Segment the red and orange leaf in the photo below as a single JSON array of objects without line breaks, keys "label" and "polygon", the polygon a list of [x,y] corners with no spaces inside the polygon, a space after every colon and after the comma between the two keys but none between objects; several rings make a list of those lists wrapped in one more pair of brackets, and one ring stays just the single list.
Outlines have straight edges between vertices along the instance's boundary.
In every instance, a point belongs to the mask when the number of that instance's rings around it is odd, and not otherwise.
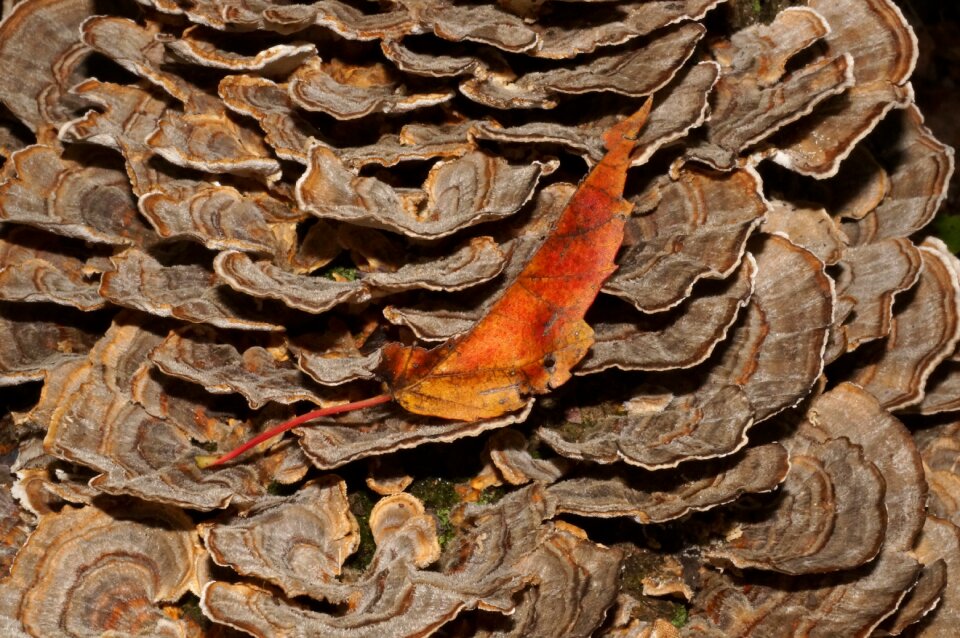
[{"label": "red and orange leaf", "polygon": [[391,392],[358,402],[316,410],[276,426],[220,457],[197,456],[200,467],[219,466],[266,440],[313,419],[372,406],[394,400],[407,410],[418,414],[465,421],[496,417],[524,407],[527,395],[543,393],[564,383],[570,376],[570,369],[583,358],[594,341],[592,330],[583,318],[605,281],[615,270],[614,259],[623,239],[625,222],[633,207],[621,197],[638,135],[645,123],[653,101],[649,100],[635,113],[610,129],[603,138],[608,152],[581,183],[545,241],[509,287],[471,331],[430,350],[390,343],[384,348],[381,369]]},{"label": "red and orange leaf", "polygon": [[395,401],[412,413],[466,421],[494,417],[524,407],[526,395],[543,393],[564,383],[570,376],[570,369],[584,357],[593,342],[593,330],[582,320],[605,280],[616,270],[614,259],[623,239],[625,222],[633,207],[621,197],[637,136],[650,111],[650,99],[640,109],[605,133],[606,154],[581,183],[546,240],[510,286],[472,330],[431,350],[391,344],[385,347],[382,370]]}]

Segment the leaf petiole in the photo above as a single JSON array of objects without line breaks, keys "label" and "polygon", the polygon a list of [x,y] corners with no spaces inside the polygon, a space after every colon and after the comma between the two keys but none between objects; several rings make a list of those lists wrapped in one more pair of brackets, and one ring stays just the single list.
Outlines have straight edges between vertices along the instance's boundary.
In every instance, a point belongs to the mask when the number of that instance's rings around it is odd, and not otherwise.
[{"label": "leaf petiole", "polygon": [[202,469],[220,465],[233,459],[263,442],[287,431],[317,418],[358,410],[388,402],[393,400],[393,396],[389,394],[382,394],[364,400],[318,409],[307,413],[273,427],[221,456],[211,455],[199,455],[194,458],[198,467]]}]

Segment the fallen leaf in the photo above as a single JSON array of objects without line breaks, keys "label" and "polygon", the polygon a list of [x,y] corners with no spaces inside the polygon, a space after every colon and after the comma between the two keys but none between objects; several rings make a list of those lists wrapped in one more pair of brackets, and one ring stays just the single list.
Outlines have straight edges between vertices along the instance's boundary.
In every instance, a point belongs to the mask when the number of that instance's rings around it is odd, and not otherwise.
[{"label": "fallen leaf", "polygon": [[393,399],[411,413],[464,421],[492,418],[527,406],[525,395],[543,393],[566,382],[572,369],[585,355],[594,341],[593,331],[583,318],[607,278],[617,269],[613,261],[623,240],[624,226],[633,206],[621,197],[637,140],[653,103],[649,98],[637,112],[611,128],[603,137],[608,152],[581,183],[542,245],[490,310],[468,333],[452,338],[432,350],[393,343],[385,345],[380,369],[390,392],[369,399],[316,410],[274,427],[220,457],[197,456],[199,467],[219,466],[266,440],[316,418],[377,405]]},{"label": "fallen leaf", "polygon": [[412,413],[467,421],[493,417],[522,408],[526,402],[524,395],[543,393],[564,383],[570,376],[570,369],[584,357],[593,342],[593,330],[582,320],[606,279],[615,271],[614,259],[622,241],[625,222],[633,207],[621,197],[638,133],[645,122],[652,103],[649,99],[637,112],[610,129],[604,137],[608,152],[578,187],[549,236],[499,300],[470,331],[431,350],[389,343],[384,349],[382,370],[395,401]]}]

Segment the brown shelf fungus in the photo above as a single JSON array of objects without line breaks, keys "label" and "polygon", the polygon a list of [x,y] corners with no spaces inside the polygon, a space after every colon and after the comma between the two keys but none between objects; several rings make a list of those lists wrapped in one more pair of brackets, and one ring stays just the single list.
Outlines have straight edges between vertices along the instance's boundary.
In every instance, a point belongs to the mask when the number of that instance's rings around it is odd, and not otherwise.
[{"label": "brown shelf fungus", "polygon": [[[911,83],[921,44],[894,0],[631,0],[325,0],[300,4],[277,0],[5,1],[0,29],[0,634],[17,638],[128,636],[294,637],[669,638],[953,636],[960,613],[960,264],[930,229],[954,173],[954,151],[927,128]],[[422,380],[397,355],[435,347],[446,358],[504,298],[518,306],[461,368],[437,404],[474,405],[480,385],[459,382],[474,373],[510,381],[489,396],[545,379],[542,393],[470,421],[458,409],[415,415],[393,400],[400,375]],[[197,462],[259,437],[240,457],[200,469]],[[746,27],[734,17],[763,5]],[[314,408],[337,412],[310,421]]]}]

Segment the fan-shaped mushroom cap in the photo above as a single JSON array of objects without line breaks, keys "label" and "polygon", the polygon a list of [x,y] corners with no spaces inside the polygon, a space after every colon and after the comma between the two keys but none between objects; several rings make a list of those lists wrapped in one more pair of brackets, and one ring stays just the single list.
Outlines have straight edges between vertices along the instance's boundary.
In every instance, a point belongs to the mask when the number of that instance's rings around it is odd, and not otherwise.
[{"label": "fan-shaped mushroom cap", "polygon": [[960,466],[960,426],[956,423],[947,423],[917,433],[915,438],[923,460],[926,477],[930,490],[928,507],[931,514],[949,520],[955,524],[960,520],[960,500],[957,496],[960,492],[960,474],[957,470]]},{"label": "fan-shaped mushroom cap", "polygon": [[[389,542],[390,537],[396,534],[413,521],[432,520],[424,516],[425,511],[423,503],[414,496],[402,492],[384,498],[377,502],[370,513],[369,522],[371,533],[378,546]],[[418,543],[407,557],[414,566],[422,568],[434,563],[440,556],[440,549],[435,532],[416,536]]]},{"label": "fan-shaped mushroom cap", "polygon": [[478,149],[473,140],[473,128],[479,124],[469,120],[454,120],[438,124],[424,124],[414,123],[403,125],[397,133],[385,133],[375,143],[361,146],[336,149],[339,159],[352,169],[369,165],[392,166],[408,161],[458,158]]},{"label": "fan-shaped mushroom cap", "polygon": [[[16,476],[15,484],[11,489],[11,494],[15,494],[23,511],[32,514],[31,524],[27,530],[25,536],[35,527],[37,518],[62,509],[64,505],[90,505],[99,492],[88,485],[89,475],[80,466],[65,466],[63,462],[44,450],[42,436],[30,436],[21,443],[20,452],[15,463],[10,469]],[[30,427],[29,417],[25,420],[21,414],[14,422],[20,427]]]},{"label": "fan-shaped mushroom cap", "polygon": [[150,359],[162,372],[203,386],[206,391],[216,394],[238,392],[246,398],[251,408],[258,409],[270,401],[287,404],[305,400],[321,406],[330,399],[323,397],[323,390],[310,383],[302,372],[287,362],[286,352],[282,348],[255,346],[240,351],[231,343],[221,343],[214,331],[200,330],[192,333],[172,332],[150,353]]},{"label": "fan-shaped mushroom cap", "polygon": [[[884,503],[884,479],[874,465],[864,458],[862,448],[843,439],[817,440],[801,426],[786,444],[790,450],[790,470],[776,500],[759,521],[739,524],[736,528],[736,538],[708,551],[707,556],[721,565],[729,563],[741,568],[751,567],[793,574],[828,572],[856,567],[874,559],[883,542],[886,525]],[[755,512],[751,518],[759,518]]]},{"label": "fan-shaped mushroom cap", "polygon": [[834,220],[825,209],[797,206],[787,202],[774,200],[760,229],[769,234],[781,234],[789,238],[792,242],[805,248],[814,254],[828,266],[836,264],[843,254],[847,240]]},{"label": "fan-shaped mushroom cap", "polygon": [[56,234],[91,242],[118,245],[142,245],[150,242],[152,234],[137,214],[128,179],[121,167],[94,154],[88,154],[82,159],[97,162],[88,166],[73,157],[65,157],[63,151],[52,146],[33,145],[17,152],[11,157],[16,173],[0,187],[0,220],[28,225]]},{"label": "fan-shaped mushroom cap", "polygon": [[642,524],[660,523],[679,518],[693,511],[702,511],[733,500],[746,493],[766,492],[775,488],[788,473],[787,453],[779,444],[770,444],[745,450],[731,457],[697,464],[695,470],[687,465],[684,469],[650,473],[616,466],[600,471],[591,472],[585,476],[563,480],[549,487],[547,493],[556,500],[556,511],[594,517],[630,516]]},{"label": "fan-shaped mushroom cap", "polygon": [[352,67],[335,60],[326,63],[317,58],[313,58],[302,65],[291,77],[287,91],[295,104],[309,111],[321,111],[342,120],[356,119],[374,113],[398,113],[436,105],[451,99],[454,94],[450,91],[421,94],[410,93],[394,71],[379,62],[367,67]]},{"label": "fan-shaped mushroom cap", "polygon": [[757,24],[735,33],[729,41],[717,41],[711,47],[714,58],[721,64],[721,72],[713,99],[712,115],[706,126],[706,142],[687,150],[687,155],[726,170],[736,166],[741,155],[782,127],[810,113],[817,104],[846,90],[853,82],[853,59],[842,50],[814,60],[801,68],[788,73],[787,68],[790,60],[831,32],[830,26],[818,12],[808,8],[792,7],[779,13],[770,25]]},{"label": "fan-shaped mushroom cap", "polygon": [[914,606],[915,611],[912,615],[917,624],[913,628],[909,624],[904,626],[912,635],[924,638],[947,638],[954,631],[960,615],[960,576],[957,575],[960,570],[960,529],[954,524],[932,516],[928,516],[917,544],[916,552],[921,561],[927,566],[936,566],[942,561],[946,570],[945,587],[941,590],[936,590],[936,600],[932,600],[929,596],[922,596],[926,592],[918,591],[924,582],[923,577],[907,601],[908,605],[916,599],[925,600],[926,605]]},{"label": "fan-shaped mushroom cap", "polygon": [[918,284],[911,293],[909,303],[900,311],[894,314],[889,335],[852,373],[850,380],[863,386],[880,399],[883,404],[890,409],[902,408],[920,402],[927,379],[938,364],[952,354],[960,337],[960,264],[941,242],[929,240],[919,248],[923,265]]},{"label": "fan-shaped mushroom cap", "polygon": [[760,192],[760,181],[755,172],[748,170],[718,173],[691,165],[683,166],[676,178],[662,178],[657,186],[660,194],[658,206],[650,214],[630,219],[627,232],[632,244],[619,257],[619,268],[604,286],[604,292],[624,298],[643,312],[657,312],[671,308],[690,295],[695,282],[702,278],[724,278],[733,272],[742,257],[747,238],[766,213],[767,204]]},{"label": "fan-shaped mushroom cap", "polygon": [[100,337],[96,325],[82,316],[74,317],[66,308],[57,308],[55,312],[47,305],[28,305],[0,302],[0,330],[7,338],[0,340],[0,386],[15,385],[27,382],[43,380],[48,371],[71,360],[82,358]]},{"label": "fan-shaped mushroom cap", "polygon": [[234,293],[215,272],[201,265],[192,264],[165,266],[151,255],[136,249],[130,249],[111,259],[114,268],[103,275],[99,290],[101,296],[118,305],[131,308],[162,317],[173,317],[195,323],[204,323],[223,328],[254,330],[282,330],[282,326],[259,319],[257,315],[263,316],[262,310],[250,299]]},{"label": "fan-shaped mushroom cap", "polygon": [[845,352],[850,352],[866,342],[875,340],[889,335],[892,326],[894,302],[898,296],[911,288],[917,283],[923,264],[920,251],[909,239],[890,239],[860,246],[846,247],[836,277],[838,308],[849,308],[849,313],[838,313],[827,352],[827,360],[832,361]]},{"label": "fan-shaped mushroom cap", "polygon": [[577,374],[587,374],[615,367],[625,370],[666,370],[691,367],[708,359],[715,347],[725,339],[743,307],[747,305],[753,292],[757,267],[753,255],[747,254],[736,274],[721,282],[706,282],[701,285],[701,293],[688,299],[675,308],[663,313],[625,317],[618,321],[602,319],[592,325],[595,332],[595,342],[576,370]]},{"label": "fan-shaped mushroom cap", "polygon": [[167,57],[163,41],[158,36],[163,26],[159,21],[146,20],[143,26],[130,19],[106,15],[89,17],[81,26],[81,36],[84,43],[111,59],[128,71],[163,89],[169,95],[185,103],[196,90],[186,79],[162,69]]},{"label": "fan-shaped mushroom cap", "polygon": [[913,585],[919,571],[916,561],[904,554],[883,560],[879,559],[867,569],[861,568],[853,583],[843,583],[841,577],[820,577],[802,581],[756,577],[747,580],[711,571],[706,573],[701,583],[702,588],[690,623],[684,627],[683,636],[758,636],[778,633],[785,627],[800,627],[812,636],[832,636],[842,631],[844,635],[868,635],[880,620],[892,612],[907,589]]},{"label": "fan-shaped mushroom cap", "polygon": [[347,415],[337,420],[316,420],[311,427],[302,429],[301,445],[307,455],[316,466],[327,469],[338,467],[354,460],[419,446],[429,442],[447,442],[525,421],[532,407],[532,400],[523,410],[500,417],[470,422],[453,422],[410,414],[389,405],[372,408]]},{"label": "fan-shaped mushroom cap", "polygon": [[93,507],[69,508],[43,516],[24,551],[17,557],[9,578],[0,584],[0,614],[8,618],[17,617],[29,635],[46,637],[107,635],[112,632],[128,635],[185,636],[185,628],[163,612],[158,603],[173,603],[188,591],[198,591],[197,565],[201,550],[196,533],[185,514],[170,509],[141,507],[116,509],[111,513]]},{"label": "fan-shaped mushroom cap", "polygon": [[364,302],[376,296],[416,289],[441,290],[460,290],[488,281],[499,274],[504,266],[504,255],[490,237],[477,237],[451,254],[439,259],[407,264],[394,272],[367,273],[353,281],[337,281],[291,274],[265,261],[254,262],[247,254],[234,251],[222,253],[213,261],[215,270],[231,288],[253,296],[277,299],[291,307],[314,313],[321,313],[339,304]]},{"label": "fan-shaped mushroom cap", "polygon": [[70,100],[66,99],[68,90],[76,81],[75,72],[90,50],[80,40],[78,33],[80,25],[94,10],[94,4],[88,0],[43,0],[37,2],[19,3],[9,17],[5,15],[0,34],[0,85],[17,87],[15,91],[3,93],[0,99],[15,117],[40,137],[52,136],[52,130],[70,118]]},{"label": "fan-shaped mushroom cap", "polygon": [[321,218],[336,219],[362,225],[392,230],[415,237],[428,238],[442,237],[468,226],[516,213],[531,197],[540,177],[552,171],[554,166],[538,162],[525,166],[515,166],[498,157],[492,157],[481,152],[469,153],[461,158],[441,161],[434,165],[421,190],[398,190],[375,178],[356,176],[344,167],[334,152],[316,144],[311,150],[309,168],[297,184],[298,201],[302,207]]},{"label": "fan-shaped mushroom cap", "polygon": [[816,399],[809,408],[807,416],[811,423],[833,438],[847,437],[850,441],[862,447],[865,455],[880,471],[886,483],[884,499],[886,505],[888,529],[885,538],[884,550],[910,551],[922,526],[926,491],[919,454],[907,430],[900,421],[879,407],[881,403],[865,390],[853,384],[844,383]]},{"label": "fan-shaped mushroom cap", "polygon": [[514,485],[522,485],[532,481],[551,483],[562,477],[568,470],[571,464],[568,460],[561,457],[546,459],[534,458],[527,449],[527,440],[520,432],[510,429],[496,431],[488,440],[485,450],[498,473],[508,483]]},{"label": "fan-shaped mushroom cap", "polygon": [[136,85],[122,85],[90,79],[72,87],[71,92],[84,102],[101,108],[102,112],[90,111],[80,118],[66,123],[60,130],[59,136],[63,141],[76,142],[84,141],[109,147],[121,152],[125,160],[133,191],[137,196],[149,191],[156,185],[171,178],[160,172],[149,160],[153,153],[146,143],[146,137],[154,131],[157,122],[167,108],[168,103],[158,90]]},{"label": "fan-shaped mushroom cap", "polygon": [[830,28],[824,35],[827,55],[845,54],[851,56],[854,83],[841,98],[836,98],[825,104],[811,117],[796,126],[786,134],[782,149],[776,152],[775,160],[797,172],[821,176],[834,175],[841,162],[858,142],[876,125],[891,108],[903,108],[913,100],[912,87],[906,82],[914,69],[917,58],[917,40],[897,5],[890,0],[870,0],[855,2],[837,2],[833,0],[808,0],[807,6],[821,15]]},{"label": "fan-shaped mushroom cap", "polygon": [[194,26],[184,30],[180,38],[164,42],[166,48],[175,56],[185,61],[203,66],[232,71],[256,71],[269,75],[284,75],[296,69],[302,62],[316,53],[316,46],[308,42],[275,45],[266,48],[253,55],[243,55],[219,47],[216,33],[199,26]]},{"label": "fan-shaped mushroom cap", "polygon": [[[617,551],[592,543],[580,529],[558,523],[543,527],[537,537],[540,546],[517,563],[517,569],[537,584],[522,591],[516,611],[508,617],[509,629],[486,633],[481,629],[477,636],[524,636],[547,635],[555,631],[565,636],[584,638],[591,636],[613,601],[617,576],[619,571]],[[581,577],[569,578],[570,571],[574,571]]]},{"label": "fan-shaped mushroom cap", "polygon": [[853,244],[865,244],[888,238],[907,237],[929,224],[946,196],[946,191],[955,166],[954,150],[937,140],[924,125],[922,116],[916,106],[910,106],[887,118],[877,129],[874,155],[888,174],[889,187],[882,201],[867,214],[859,219],[844,222],[841,226]]},{"label": "fan-shaped mushroom cap", "polygon": [[295,339],[288,343],[288,350],[297,357],[297,366],[321,385],[339,385],[355,380],[373,378],[380,362],[381,354],[379,349],[363,354],[359,348],[363,344],[358,341],[341,321],[331,320],[327,325],[324,333],[319,337]]},{"label": "fan-shaped mushroom cap", "polygon": [[337,476],[329,475],[307,483],[290,498],[254,510],[245,518],[224,523],[212,523],[201,526],[200,531],[213,560],[246,576],[261,578],[278,586],[289,596],[308,596],[324,600],[331,586],[341,574],[343,563],[358,547],[360,540],[358,523],[349,509],[346,486]]},{"label": "fan-shaped mushroom cap", "polygon": [[196,241],[213,250],[243,250],[256,253],[273,254],[280,258],[291,252],[296,244],[296,222],[306,216],[289,208],[276,199],[265,195],[244,194],[232,187],[189,180],[179,180],[157,186],[140,197],[138,205],[141,212],[161,238],[187,238]]},{"label": "fan-shaped mushroom cap", "polygon": [[[847,160],[842,163],[836,175],[831,178],[814,181],[807,180],[806,184],[816,189],[818,184],[823,188],[822,193],[817,192],[816,201],[825,200],[828,210],[834,211],[842,219],[861,219],[876,208],[888,194],[890,189],[890,177],[874,156],[865,143],[854,148]],[[879,147],[874,150],[883,151]],[[876,136],[881,137],[879,131]]]},{"label": "fan-shaped mushroom cap", "polygon": [[205,100],[188,103],[187,113],[181,113],[168,108],[157,123],[157,128],[146,140],[147,145],[158,155],[175,165],[200,171],[217,174],[225,173],[262,178],[267,181],[274,181],[280,177],[280,165],[261,138],[249,125],[237,123],[229,113],[220,106],[208,108],[211,100]]},{"label": "fan-shaped mushroom cap", "polygon": [[414,481],[414,477],[404,471],[400,463],[395,459],[380,457],[374,457],[367,464],[368,471],[365,483],[372,491],[382,496],[387,496],[400,493],[407,489]]},{"label": "fan-shaped mushroom cap", "polygon": [[635,1],[619,3],[595,3],[590,7],[591,19],[589,24],[584,23],[582,11],[577,3],[566,4],[561,2],[551,4],[552,17],[551,24],[532,23],[531,28],[539,35],[539,42],[529,53],[537,57],[550,58],[571,58],[603,47],[622,44],[640,36],[649,34],[665,26],[691,20],[699,20],[720,3],[719,0],[684,0],[680,3],[657,1]]},{"label": "fan-shaped mushroom cap", "polygon": [[266,135],[265,141],[281,159],[292,160],[307,163],[306,151],[313,140],[319,137],[320,133],[297,112],[284,84],[278,84],[268,79],[255,76],[239,75],[227,75],[219,84],[218,93],[227,107],[235,112],[255,118]]},{"label": "fan-shaped mushroom cap", "polygon": [[448,0],[404,0],[400,3],[415,21],[441,38],[454,42],[467,41],[490,45],[506,51],[515,52],[524,52],[534,47],[538,41],[538,36],[524,22],[520,17],[495,4],[481,5],[466,5],[456,4]]},{"label": "fan-shaped mushroom cap", "polygon": [[960,409],[960,367],[956,352],[940,363],[925,383],[923,400],[907,409],[924,414],[936,414]]},{"label": "fan-shaped mushroom cap", "polygon": [[[912,589],[908,591],[896,612],[885,620],[875,633],[881,635],[901,635],[908,628],[920,621],[940,604],[948,583],[949,568],[945,558],[946,552],[941,553],[942,549],[956,547],[959,539],[956,527],[947,522],[928,515],[915,551],[923,566],[923,570]],[[932,536],[939,541],[936,545],[931,545],[928,539]],[[952,612],[945,612],[948,617]]]},{"label": "fan-shaped mushroom cap", "polygon": [[97,283],[87,276],[103,269],[103,264],[96,261],[96,256],[88,262],[76,255],[82,254],[82,244],[23,226],[8,226],[0,230],[0,298],[7,301],[50,302],[88,311],[100,309],[105,305],[105,300],[97,293]]}]

